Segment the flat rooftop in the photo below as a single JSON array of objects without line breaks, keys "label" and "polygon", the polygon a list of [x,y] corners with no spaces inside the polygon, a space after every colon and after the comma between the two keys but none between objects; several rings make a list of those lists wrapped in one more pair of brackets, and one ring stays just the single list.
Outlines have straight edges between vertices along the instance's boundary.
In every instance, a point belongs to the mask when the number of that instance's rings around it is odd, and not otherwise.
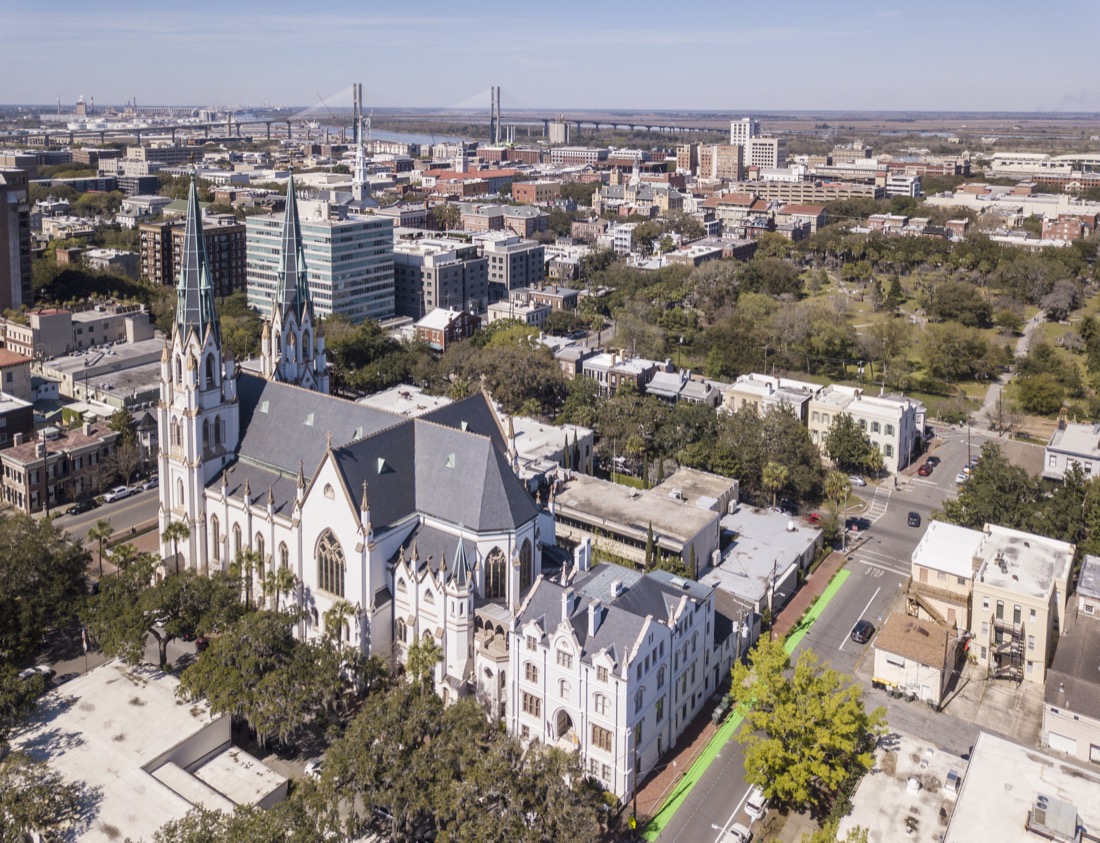
[{"label": "flat rooftop", "polygon": [[[267,795],[284,784],[286,780],[252,757],[229,746],[229,718],[212,714],[205,702],[187,703],[175,697],[178,679],[146,665],[132,668],[113,660],[78,677],[42,697],[35,712],[13,736],[13,746],[48,764],[68,781],[83,784],[89,797],[88,817],[82,827],[71,830],[65,840],[116,841],[124,836],[150,840],[158,828],[169,820],[181,817],[194,806],[189,797],[202,797],[209,807],[231,807],[237,796],[251,802],[264,787]],[[226,752],[238,753],[236,758],[220,758]]]},{"label": "flat rooftop", "polygon": [[691,503],[673,498],[654,489],[644,493],[636,489],[585,475],[574,474],[570,480],[562,484],[555,497],[557,511],[598,528],[602,524],[630,529],[643,540],[651,523],[655,534],[681,542],[689,541],[717,522],[718,515],[715,511],[700,508]]},{"label": "flat rooftop", "polygon": [[1100,458],[1100,424],[1069,423],[1062,427],[1055,430],[1047,446],[1050,450],[1095,458]]},{"label": "flat rooftop", "polygon": [[[939,843],[955,807],[957,796],[946,787],[951,772],[961,778],[966,768],[966,761],[915,737],[895,732],[882,737],[875,751],[873,768],[862,780],[852,800],[852,811],[839,823],[837,839],[844,839],[850,829],[859,826],[868,829],[868,840],[877,843],[905,840],[917,843]],[[968,839],[968,843],[1008,839],[978,834]],[[910,789],[910,778],[920,782],[919,790]]]},{"label": "flat rooftop", "polygon": [[977,841],[996,841],[1002,843],[1032,843],[1043,838],[1027,830],[1026,825],[1039,795],[1076,807],[1078,826],[1093,836],[1100,834],[1100,770],[1086,768],[1039,752],[982,731],[976,742],[961,787],[954,813],[950,818],[943,841],[947,843],[973,843]]},{"label": "flat rooftop", "polygon": [[56,372],[62,376],[68,375],[77,380],[83,380],[85,373],[90,380],[106,373],[152,362],[159,362],[165,343],[163,338],[153,338],[132,343],[122,343],[105,349],[83,350],[67,356],[58,357],[43,364],[44,373]]},{"label": "flat rooftop", "polygon": [[929,523],[924,535],[912,554],[912,562],[914,566],[920,566],[970,580],[974,575],[974,559],[985,536],[982,532],[935,520]]},{"label": "flat rooftop", "polygon": [[453,402],[445,396],[434,396],[425,394],[421,387],[403,384],[360,398],[357,403],[411,418],[416,418]]},{"label": "flat rooftop", "polygon": [[1093,598],[1100,598],[1100,556],[1086,554],[1079,574],[1077,584],[1077,595]]},{"label": "flat rooftop", "polygon": [[987,532],[978,552],[983,561],[977,576],[985,585],[1039,598],[1049,594],[1055,582],[1066,580],[1073,562],[1074,545],[1024,532],[987,524]]}]

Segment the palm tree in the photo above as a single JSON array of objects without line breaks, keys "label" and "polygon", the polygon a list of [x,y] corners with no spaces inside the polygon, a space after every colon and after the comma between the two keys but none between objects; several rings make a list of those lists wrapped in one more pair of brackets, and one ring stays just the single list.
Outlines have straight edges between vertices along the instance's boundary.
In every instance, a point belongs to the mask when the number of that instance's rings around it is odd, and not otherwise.
[{"label": "palm tree", "polygon": [[235,564],[236,572],[244,579],[246,596],[246,608],[251,609],[252,588],[254,572],[262,567],[263,561],[258,552],[246,547],[239,552]]},{"label": "palm tree", "polygon": [[112,560],[119,574],[128,569],[130,565],[137,561],[141,555],[131,543],[124,543],[114,547],[112,551]]},{"label": "palm tree", "polygon": [[173,552],[175,563],[175,572],[179,574],[179,567],[178,544],[179,540],[187,540],[190,536],[190,531],[188,525],[182,521],[173,521],[167,525],[162,535],[164,541],[171,541],[173,546]]},{"label": "palm tree", "polygon": [[109,519],[99,519],[94,526],[89,529],[87,537],[98,542],[99,574],[101,578],[104,576],[103,565],[103,559],[104,543],[113,535],[114,531]]},{"label": "palm tree", "polygon": [[346,600],[336,601],[324,615],[324,624],[325,636],[328,637],[334,634],[334,640],[338,649],[343,643],[343,634],[346,626],[350,635],[350,624],[347,620],[355,616],[355,607]]},{"label": "palm tree", "polygon": [[828,498],[834,505],[834,513],[839,516],[843,503],[846,499],[850,490],[850,482],[847,476],[841,472],[837,471],[830,471],[826,477],[825,482],[825,491]]},{"label": "palm tree", "polygon": [[266,581],[264,587],[265,594],[275,597],[275,612],[280,611],[280,594],[288,597],[297,585],[297,579],[293,572],[288,567],[279,567]]},{"label": "palm tree", "polygon": [[442,650],[430,634],[426,634],[409,646],[406,661],[406,670],[416,687],[423,693],[432,688],[435,665],[442,659]]},{"label": "palm tree", "polygon": [[776,508],[778,491],[785,487],[789,480],[790,473],[788,467],[778,462],[770,461],[765,465],[762,474],[762,483],[764,487],[772,492],[773,498],[772,507]]}]

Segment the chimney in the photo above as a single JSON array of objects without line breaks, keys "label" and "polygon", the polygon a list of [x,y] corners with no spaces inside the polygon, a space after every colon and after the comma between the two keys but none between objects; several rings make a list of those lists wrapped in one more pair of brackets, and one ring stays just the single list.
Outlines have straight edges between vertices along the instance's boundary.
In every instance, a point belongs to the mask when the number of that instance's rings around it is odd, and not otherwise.
[{"label": "chimney", "polygon": [[575,593],[573,588],[569,587],[564,590],[562,594],[562,622],[566,622],[574,610]]},{"label": "chimney", "polygon": [[21,446],[24,442],[24,434],[20,432],[14,434],[14,446]]},{"label": "chimney", "polygon": [[82,427],[82,431],[85,436],[91,436],[92,432],[92,426],[90,421],[84,421]]},{"label": "chimney", "polygon": [[46,455],[46,446],[44,442],[38,441],[36,444],[35,452],[36,458],[43,459]]},{"label": "chimney", "polygon": [[622,593],[622,581],[617,579],[611,582],[611,594],[613,598],[619,597]]},{"label": "chimney", "polygon": [[602,602],[598,599],[593,599],[588,605],[588,636],[594,635],[598,630],[602,620]]}]

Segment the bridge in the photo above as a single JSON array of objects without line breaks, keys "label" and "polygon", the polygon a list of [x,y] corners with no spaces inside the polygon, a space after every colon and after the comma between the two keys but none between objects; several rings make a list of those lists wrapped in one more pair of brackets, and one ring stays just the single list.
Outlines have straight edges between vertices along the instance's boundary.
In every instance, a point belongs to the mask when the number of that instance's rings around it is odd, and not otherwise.
[{"label": "bridge", "polygon": [[[695,117],[679,114],[605,112],[582,110],[552,112],[529,107],[509,96],[507,119],[502,114],[502,88],[493,86],[451,107],[433,108],[380,108],[374,113],[391,123],[436,123],[443,125],[458,123],[483,123],[489,126],[490,144],[515,139],[516,128],[525,128],[529,137],[534,129],[542,137],[548,137],[551,123],[560,122],[571,126],[575,138],[580,139],[586,129],[598,134],[601,129],[641,131],[676,137],[687,137],[716,133],[725,134],[729,132],[729,118],[717,115]],[[323,131],[327,140],[330,128],[338,128],[341,142],[354,135],[354,85],[325,98],[318,94],[318,103],[288,116],[238,116],[228,111],[225,121],[195,122],[181,118],[194,109],[152,106],[132,109],[135,119],[145,116],[166,121],[138,127],[132,123],[88,128],[47,128],[27,133],[4,133],[0,137],[37,145],[97,139],[101,145],[109,138],[134,138],[139,145],[144,137],[170,137],[174,143],[179,133],[219,140],[256,136],[246,131],[250,126],[268,140],[279,137],[293,138],[295,125],[304,128],[307,141],[313,131]]]}]

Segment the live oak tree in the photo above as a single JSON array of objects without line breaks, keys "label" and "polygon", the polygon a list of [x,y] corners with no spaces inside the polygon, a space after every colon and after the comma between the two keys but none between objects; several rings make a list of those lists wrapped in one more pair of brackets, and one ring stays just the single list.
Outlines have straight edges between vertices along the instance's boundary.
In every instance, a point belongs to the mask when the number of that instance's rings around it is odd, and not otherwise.
[{"label": "live oak tree", "polygon": [[454,843],[489,840],[544,841],[597,841],[607,825],[602,790],[587,780],[575,755],[535,744],[525,751],[517,740],[489,721],[475,700],[462,699],[446,707],[436,694],[422,694],[405,682],[386,691],[370,695],[343,737],[334,743],[327,754],[319,791],[340,804],[348,836],[362,835],[374,819],[372,806],[384,807],[389,820],[388,836],[395,840],[411,840],[414,830],[434,830],[436,840]]},{"label": "live oak tree", "polygon": [[855,420],[848,413],[840,413],[834,419],[826,435],[825,442],[826,453],[841,470],[858,472],[871,469],[871,453],[875,450],[874,446]]},{"label": "live oak tree", "polygon": [[14,662],[28,655],[38,647],[47,628],[60,626],[72,618],[75,608],[86,591],[85,569],[89,559],[87,552],[54,525],[50,519],[36,519],[24,514],[0,515],[0,653]]},{"label": "live oak tree", "polygon": [[184,636],[205,634],[216,627],[231,624],[240,613],[239,586],[234,579],[218,572],[208,578],[189,571],[170,574],[153,583],[156,559],[143,553],[113,576],[101,579],[99,592],[88,599],[83,616],[105,654],[121,658],[129,664],[136,664],[143,660],[147,636],[157,640],[161,669],[167,666],[167,647],[171,641]]},{"label": "live oak tree", "polygon": [[46,764],[36,760],[24,753],[15,751],[0,758],[0,843],[21,843],[35,833],[42,836],[33,838],[48,841],[65,839],[62,834],[79,820],[84,805],[95,797],[84,785],[66,781]]},{"label": "live oak tree", "polygon": [[762,637],[754,647],[749,664],[737,663],[732,670],[731,701],[745,712],[746,726],[736,735],[744,748],[748,782],[761,786],[769,798],[790,809],[825,811],[853,775],[870,769],[875,738],[885,724],[884,710],[866,711],[860,689],[836,670],[821,666],[812,651],[804,651],[792,668],[789,656],[780,641]]}]

